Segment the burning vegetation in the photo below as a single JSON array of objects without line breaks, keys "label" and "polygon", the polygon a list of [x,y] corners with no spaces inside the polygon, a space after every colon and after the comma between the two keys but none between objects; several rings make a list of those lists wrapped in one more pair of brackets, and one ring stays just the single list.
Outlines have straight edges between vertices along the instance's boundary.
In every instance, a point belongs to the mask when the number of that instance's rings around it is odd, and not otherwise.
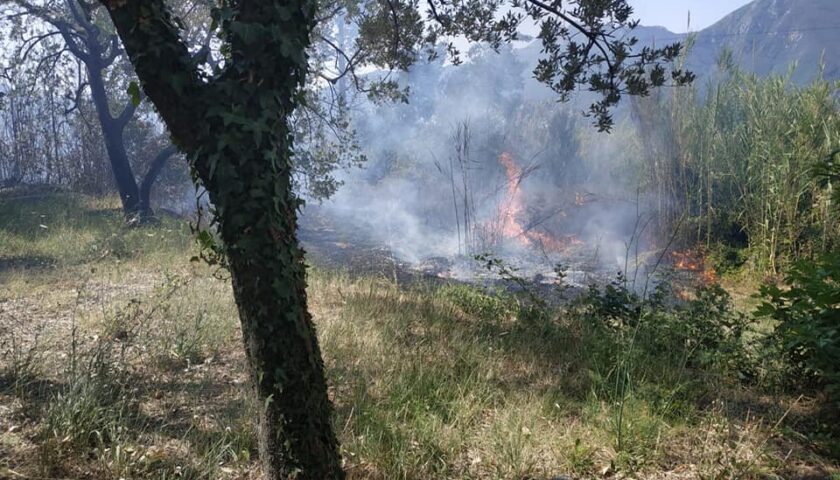
[{"label": "burning vegetation", "polygon": [[[554,236],[546,232],[536,230],[523,224],[522,220],[526,214],[521,185],[524,177],[523,171],[515,162],[512,155],[506,151],[499,156],[499,161],[504,168],[506,177],[506,186],[505,197],[500,205],[497,220],[502,237],[508,240],[513,240],[525,247],[535,247],[547,252],[556,253],[565,251],[571,247],[584,244],[576,235]],[[576,194],[575,204],[580,197]]]},{"label": "burning vegetation", "polygon": [[670,253],[673,268],[679,271],[694,272],[702,283],[706,285],[714,284],[718,282],[718,276],[716,271],[709,263],[707,255],[702,249],[697,248],[695,249],[689,249],[681,251],[675,251]]}]

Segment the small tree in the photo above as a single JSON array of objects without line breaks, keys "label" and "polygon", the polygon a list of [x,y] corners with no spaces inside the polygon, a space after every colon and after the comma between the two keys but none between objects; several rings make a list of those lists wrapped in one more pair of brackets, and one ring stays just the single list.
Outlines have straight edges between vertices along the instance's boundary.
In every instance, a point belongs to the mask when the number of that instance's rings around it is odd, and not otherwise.
[{"label": "small tree", "polygon": [[[151,215],[150,197],[152,186],[167,160],[178,151],[170,146],[163,149],[155,155],[148,170],[139,185],[135,177],[126,147],[124,136],[126,128],[134,118],[139,102],[139,97],[125,99],[124,105],[115,114],[113,106],[117,101],[109,90],[107,74],[118,64],[123,52],[117,35],[100,25],[97,18],[98,5],[82,0],[70,0],[39,2],[24,0],[5,0],[20,11],[11,18],[20,17],[20,13],[36,18],[50,27],[45,33],[38,33],[23,39],[22,44],[25,48],[19,61],[27,61],[26,56],[40,43],[56,36],[63,40],[64,46],[52,55],[70,54],[84,66],[84,77],[76,87],[74,102],[79,103],[84,92],[89,91],[101,130],[115,183],[121,199],[124,213],[129,217]],[[36,59],[38,63],[44,60]]]},{"label": "small tree", "polygon": [[[320,4],[311,0],[224,0],[211,14],[226,55],[223,68],[211,75],[199,68],[179,33],[179,23],[162,0],[99,0],[106,6],[146,93],[169,128],[173,141],[186,155],[216,209],[216,221],[230,269],[252,379],[262,406],[258,422],[261,459],[268,478],[326,479],[343,478],[338,443],[330,424],[331,412],[320,351],[307,304],[303,253],[296,236],[297,212],[302,204],[293,192],[292,169],[293,135],[288,121],[302,100],[301,90],[308,68],[307,52]],[[568,9],[555,2],[510,0],[510,12],[500,13],[505,1],[489,0],[444,2],[428,0],[425,15],[416,1],[378,0],[353,4],[361,23],[358,44],[364,46],[368,64],[406,70],[424,49],[431,53],[440,40],[460,35],[496,46],[516,38],[517,28],[526,15],[540,23],[545,55],[534,73],[564,97],[582,83],[601,95],[590,110],[603,130],[611,125],[609,110],[624,93],[641,94],[666,81],[666,70],[656,62],[673,59],[679,52],[678,44],[659,49],[644,48],[634,55],[629,49],[636,41],[613,37],[613,33],[636,25],[630,20],[631,8],[623,1],[581,0]],[[674,71],[673,78],[680,82],[690,80],[690,75]],[[393,84],[379,83],[379,90],[391,88]],[[450,45],[450,51],[455,59],[458,51]],[[583,41],[572,35],[581,32]]]}]

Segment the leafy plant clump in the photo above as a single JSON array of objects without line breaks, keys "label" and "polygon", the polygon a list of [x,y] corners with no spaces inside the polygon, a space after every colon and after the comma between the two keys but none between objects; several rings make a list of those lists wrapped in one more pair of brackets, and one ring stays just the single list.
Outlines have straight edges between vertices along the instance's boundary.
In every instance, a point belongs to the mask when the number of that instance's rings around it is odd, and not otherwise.
[{"label": "leafy plant clump", "polygon": [[714,370],[746,380],[755,376],[749,348],[744,335],[749,329],[749,319],[736,311],[729,294],[720,286],[715,284],[699,287],[689,301],[675,298],[667,281],[659,282],[649,294],[641,294],[632,290],[620,274],[617,279],[603,287],[590,286],[588,292],[575,301],[574,309],[580,314],[587,315],[624,343],[631,352],[636,351],[635,355],[675,356],[674,360],[688,368]]},{"label": "leafy plant clump", "polygon": [[785,284],[790,285],[790,289],[783,289],[775,285],[764,285],[759,292],[764,300],[755,313],[760,317],[769,318],[777,322],[771,338],[774,347],[783,353],[783,374],[788,384],[808,389],[825,389],[834,404],[840,405],[840,325],[840,254],[832,252],[814,261],[802,261],[795,264],[785,278]]}]

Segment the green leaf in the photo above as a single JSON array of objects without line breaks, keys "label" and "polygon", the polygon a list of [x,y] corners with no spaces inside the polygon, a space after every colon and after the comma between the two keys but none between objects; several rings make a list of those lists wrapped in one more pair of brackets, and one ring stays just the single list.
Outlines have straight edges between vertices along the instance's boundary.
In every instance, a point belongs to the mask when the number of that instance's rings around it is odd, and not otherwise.
[{"label": "green leaf", "polygon": [[139,105],[141,101],[141,92],[139,86],[137,82],[132,81],[127,88],[127,92],[130,97],[132,103],[135,107]]}]

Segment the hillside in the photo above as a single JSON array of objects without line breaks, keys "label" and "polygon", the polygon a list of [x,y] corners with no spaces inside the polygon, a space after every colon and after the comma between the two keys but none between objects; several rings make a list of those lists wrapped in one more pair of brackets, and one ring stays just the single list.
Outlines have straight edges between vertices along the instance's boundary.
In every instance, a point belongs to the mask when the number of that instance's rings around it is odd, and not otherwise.
[{"label": "hillside", "polygon": [[840,59],[832,52],[824,50],[826,45],[837,45],[840,41],[840,2],[833,0],[757,0],[731,13],[711,27],[698,32],[690,63],[698,72],[710,71],[715,64],[723,48],[731,48],[737,63],[747,70],[763,75],[774,73],[786,73],[792,64],[798,64],[793,77],[796,83],[806,83],[816,78],[821,60],[825,65],[824,77],[828,79],[840,79]]},{"label": "hillside", "polygon": [[[794,82],[801,85],[814,80],[818,75],[821,62],[825,64],[824,79],[840,80],[840,57],[826,50],[824,45],[840,45],[840,0],[757,0],[734,11],[713,25],[696,33],[689,57],[688,67],[697,74],[700,84],[716,71],[716,66],[724,49],[732,51],[735,63],[745,70],[764,76],[772,73],[786,74],[794,63],[796,67],[792,77]],[[527,81],[528,97],[544,100],[553,98],[552,93],[533,79],[531,71],[540,55],[541,45],[538,39],[518,51],[517,56],[526,67],[523,74]],[[639,40],[640,45],[662,44],[687,41],[689,35],[672,32],[663,27],[640,25],[633,33]],[[592,99],[582,95],[575,101],[583,107]]]}]

